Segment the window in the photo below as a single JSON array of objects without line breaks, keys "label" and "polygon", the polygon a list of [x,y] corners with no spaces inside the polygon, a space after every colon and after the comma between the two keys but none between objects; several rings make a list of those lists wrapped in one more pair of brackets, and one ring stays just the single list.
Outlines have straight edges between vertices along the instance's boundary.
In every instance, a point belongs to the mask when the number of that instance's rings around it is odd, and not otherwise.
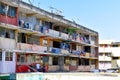
[{"label": "window", "polygon": [[35,44],[40,45],[40,38],[36,36],[29,36],[27,40],[28,43],[31,44]]},{"label": "window", "polygon": [[8,38],[10,38],[10,33],[6,31],[5,33],[5,37]]},{"label": "window", "polygon": [[120,58],[118,57],[113,57],[113,60],[118,60]]},{"label": "window", "polygon": [[60,48],[60,42],[54,41],[53,42],[53,47],[56,48]]},{"label": "window", "polygon": [[110,57],[111,55],[111,53],[105,53],[105,57],[106,56]]},{"label": "window", "polygon": [[59,31],[60,31],[60,27],[58,26],[54,26],[54,30]]},{"label": "window", "polygon": [[9,6],[3,3],[0,3],[0,14],[4,14],[5,16],[6,12],[8,6],[8,10],[7,15],[11,17],[16,17],[16,8],[11,6]]},{"label": "window", "polygon": [[103,56],[103,53],[99,53],[99,56]]},{"label": "window", "polygon": [[9,30],[5,28],[0,28],[0,37],[2,37],[14,39],[15,37],[15,30]]},{"label": "window", "polygon": [[13,17],[17,16],[16,15],[16,8],[11,6],[9,6],[8,15],[8,16]]},{"label": "window", "polygon": [[58,57],[53,57],[53,65],[58,65]]},{"label": "window", "polygon": [[0,51],[0,61],[2,61],[2,51]]},{"label": "window", "polygon": [[89,59],[85,59],[85,65],[89,65]]},{"label": "window", "polygon": [[5,7],[6,5],[2,3],[0,3],[0,14],[5,14]]},{"label": "window", "polygon": [[91,51],[91,47],[89,46],[85,46],[84,48],[85,52],[86,52],[90,53]]},{"label": "window", "polygon": [[26,34],[24,33],[18,33],[18,42],[25,43],[26,43]]},{"label": "window", "polygon": [[12,61],[13,59],[13,53],[11,52],[6,52],[5,60],[8,61]]},{"label": "window", "polygon": [[47,40],[43,40],[43,46],[47,46]]},{"label": "window", "polygon": [[21,54],[16,57],[18,57],[17,60],[18,62],[23,63],[25,62],[25,55],[23,54]]},{"label": "window", "polygon": [[9,30],[5,29],[5,38],[9,38],[14,39],[15,37],[15,31],[13,30]]},{"label": "window", "polygon": [[91,60],[91,65],[95,65],[96,61],[95,60]]},{"label": "window", "polygon": [[112,45],[112,47],[118,47],[117,43],[116,45]]}]

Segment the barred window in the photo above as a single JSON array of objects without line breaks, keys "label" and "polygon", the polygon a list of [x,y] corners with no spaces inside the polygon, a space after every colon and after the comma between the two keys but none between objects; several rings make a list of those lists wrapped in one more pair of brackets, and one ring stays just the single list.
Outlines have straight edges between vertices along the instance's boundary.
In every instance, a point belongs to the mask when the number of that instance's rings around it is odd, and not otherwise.
[{"label": "barred window", "polygon": [[13,53],[11,52],[6,52],[5,60],[8,61],[12,61],[13,59]]}]

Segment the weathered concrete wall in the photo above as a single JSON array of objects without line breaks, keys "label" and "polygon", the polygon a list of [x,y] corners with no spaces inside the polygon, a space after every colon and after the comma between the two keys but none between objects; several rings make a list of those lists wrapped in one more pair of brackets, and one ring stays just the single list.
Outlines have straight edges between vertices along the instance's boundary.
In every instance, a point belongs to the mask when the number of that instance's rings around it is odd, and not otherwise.
[{"label": "weathered concrete wall", "polygon": [[20,74],[16,74],[16,80],[120,80],[120,74],[114,73],[18,73]]}]

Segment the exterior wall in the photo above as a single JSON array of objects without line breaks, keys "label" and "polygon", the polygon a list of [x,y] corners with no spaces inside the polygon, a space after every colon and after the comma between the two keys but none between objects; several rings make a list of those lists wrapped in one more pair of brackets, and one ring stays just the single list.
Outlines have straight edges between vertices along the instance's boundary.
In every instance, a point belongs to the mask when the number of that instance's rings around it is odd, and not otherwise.
[{"label": "exterior wall", "polygon": [[14,50],[16,46],[16,43],[14,39],[12,39],[0,37],[0,48],[3,49],[9,49]]},{"label": "exterior wall", "polygon": [[69,71],[69,66],[64,66],[64,71]]},{"label": "exterior wall", "polygon": [[107,63],[103,61],[102,63],[99,63],[99,69],[104,69],[102,70],[107,69],[108,69],[112,67],[111,64],[111,62],[107,62]]},{"label": "exterior wall", "polygon": [[100,44],[99,49],[99,69],[103,69],[101,70],[106,69],[108,69],[112,67],[111,64],[112,66],[111,60],[112,62],[112,56],[111,58],[112,51],[111,53],[112,49],[111,44],[112,46],[111,42],[112,44],[112,40],[101,40],[99,46]]},{"label": "exterior wall", "polygon": [[15,73],[16,67],[16,54],[17,53],[13,52],[13,61],[5,61],[5,53],[7,52],[3,51],[2,52],[2,61],[0,61],[0,73]]}]

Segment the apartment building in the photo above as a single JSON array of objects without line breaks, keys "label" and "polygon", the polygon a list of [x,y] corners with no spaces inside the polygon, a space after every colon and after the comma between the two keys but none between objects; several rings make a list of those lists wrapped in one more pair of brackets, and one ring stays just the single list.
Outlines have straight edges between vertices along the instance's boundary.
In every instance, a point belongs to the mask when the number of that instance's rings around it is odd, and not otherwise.
[{"label": "apartment building", "polygon": [[100,40],[99,43],[99,68],[100,70],[104,70],[108,69],[112,67],[112,56],[111,58],[112,52],[112,44],[113,40]]},{"label": "apartment building", "polygon": [[58,14],[52,13],[39,8],[29,4],[21,1],[22,0],[3,0],[1,1],[0,2],[0,73],[9,73],[30,72],[36,72],[35,66],[36,64],[40,64],[41,66],[45,65],[45,70],[46,72],[57,71],[89,71],[92,69],[98,69],[98,33],[81,25],[75,23],[71,21],[66,19],[62,16]]}]

